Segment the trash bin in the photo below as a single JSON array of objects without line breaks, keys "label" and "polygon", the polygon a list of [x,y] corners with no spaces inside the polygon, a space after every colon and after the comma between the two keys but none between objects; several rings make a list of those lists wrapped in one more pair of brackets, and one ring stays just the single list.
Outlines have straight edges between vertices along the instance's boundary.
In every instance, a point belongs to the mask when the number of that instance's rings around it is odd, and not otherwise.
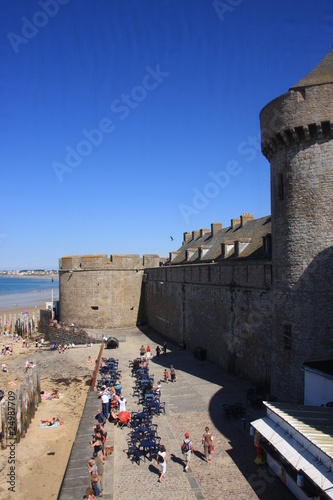
[{"label": "trash bin", "polygon": [[207,353],[206,349],[205,349],[201,347],[196,347],[194,353],[195,358],[196,358],[201,361],[207,360],[206,359],[206,355]]}]

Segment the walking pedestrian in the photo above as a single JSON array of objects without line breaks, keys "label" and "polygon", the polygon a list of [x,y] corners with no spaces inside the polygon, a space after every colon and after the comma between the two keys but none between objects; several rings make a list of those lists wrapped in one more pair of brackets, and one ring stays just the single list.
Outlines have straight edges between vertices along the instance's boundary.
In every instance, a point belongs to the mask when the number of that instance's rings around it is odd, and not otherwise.
[{"label": "walking pedestrian", "polygon": [[146,352],[146,350],[143,344],[140,348],[140,356],[144,356]]},{"label": "walking pedestrian", "polygon": [[168,382],[169,374],[167,369],[165,369],[164,372],[164,380],[167,384]]},{"label": "walking pedestrian", "polygon": [[213,436],[209,431],[209,427],[205,427],[205,431],[202,438],[202,442],[204,447],[204,451],[205,457],[207,464],[211,459],[211,453],[214,451]]},{"label": "walking pedestrian", "polygon": [[156,348],[156,354],[157,358],[159,358],[161,350],[159,344]]},{"label": "walking pedestrian", "polygon": [[170,365],[170,369],[171,381],[173,384],[176,380],[176,373],[174,368],[173,365]]},{"label": "walking pedestrian", "polygon": [[166,342],[164,342],[163,347],[163,352],[165,356],[167,352],[167,346]]},{"label": "walking pedestrian", "polygon": [[194,450],[193,445],[190,439],[188,431],[187,433],[186,431],[185,436],[181,449],[184,456],[185,466],[184,471],[188,473],[188,470],[191,458],[191,454],[192,454]]},{"label": "walking pedestrian", "polygon": [[158,481],[161,482],[162,478],[165,478],[166,470],[167,458],[166,449],[164,445],[161,445],[157,457],[158,461],[162,468],[160,477],[159,477]]}]

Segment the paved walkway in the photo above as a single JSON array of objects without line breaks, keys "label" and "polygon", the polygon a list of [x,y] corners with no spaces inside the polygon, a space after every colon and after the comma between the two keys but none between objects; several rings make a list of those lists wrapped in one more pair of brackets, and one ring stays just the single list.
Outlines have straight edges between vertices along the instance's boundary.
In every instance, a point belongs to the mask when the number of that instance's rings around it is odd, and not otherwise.
[{"label": "paved walkway", "polygon": [[[154,417],[153,422],[158,425],[158,434],[166,447],[168,459],[166,477],[162,484],[158,482],[160,468],[156,461],[141,461],[140,465],[130,460],[126,454],[129,429],[119,429],[108,423],[108,443],[114,445],[114,454],[106,460],[104,476],[104,499],[124,500],[130,498],[143,498],[160,500],[174,497],[178,500],[207,499],[251,499],[276,500],[294,498],[280,480],[271,475],[265,466],[256,466],[254,460],[256,455],[252,437],[241,420],[227,421],[222,416],[223,404],[240,402],[246,405],[246,393],[248,385],[211,363],[195,359],[192,353],[176,350],[175,346],[168,344],[167,356],[161,354],[159,358],[154,357],[150,362],[150,374],[154,374],[156,382],[163,379],[163,369],[173,363],[177,374],[177,383],[162,384],[161,401],[166,401],[166,414]],[[154,355],[157,344],[162,345],[163,339],[149,329],[126,328],[102,332],[108,335],[113,335],[121,340],[119,350],[104,350],[103,357],[116,357],[119,361],[119,367],[122,371],[122,392],[127,401],[127,409],[134,412],[142,408],[132,395],[134,382],[127,362],[139,356],[139,346],[149,344]],[[83,417],[72,453],[68,469],[59,498],[63,500],[82,498],[89,481],[87,469],[78,468],[75,477],[75,461],[80,457],[81,463],[86,465],[90,454],[89,440],[95,412],[100,405],[95,392],[88,395]],[[190,471],[185,473],[180,448],[185,432],[189,432],[195,449],[191,462]],[[205,426],[209,426],[214,436],[215,452],[209,465],[204,460],[202,438]],[[261,417],[262,412],[248,408],[251,420]],[[77,488],[81,486],[80,495]]]}]

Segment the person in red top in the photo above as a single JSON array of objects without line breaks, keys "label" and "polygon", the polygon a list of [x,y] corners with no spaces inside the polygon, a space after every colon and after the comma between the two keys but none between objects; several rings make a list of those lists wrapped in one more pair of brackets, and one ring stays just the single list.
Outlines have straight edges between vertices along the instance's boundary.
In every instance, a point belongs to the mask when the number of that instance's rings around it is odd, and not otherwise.
[{"label": "person in red top", "polygon": [[147,358],[149,359],[151,355],[151,349],[149,345],[148,345],[146,349]]},{"label": "person in red top", "polygon": [[167,384],[168,382],[168,380],[169,374],[167,370],[168,369],[165,369],[164,374],[164,380]]}]

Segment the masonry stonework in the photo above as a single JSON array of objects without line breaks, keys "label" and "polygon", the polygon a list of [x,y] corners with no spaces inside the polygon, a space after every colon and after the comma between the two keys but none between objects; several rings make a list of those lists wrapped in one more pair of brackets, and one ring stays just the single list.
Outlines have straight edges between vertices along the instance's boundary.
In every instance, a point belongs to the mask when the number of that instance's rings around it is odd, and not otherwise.
[{"label": "masonry stonework", "polygon": [[142,279],[145,266],[159,265],[159,258],[155,255],[147,255],[142,258],[138,255],[90,255],[86,256],[75,256],[63,257],[59,262],[59,317],[61,322],[87,328],[115,328],[136,325],[144,320],[144,310],[141,297]]},{"label": "masonry stonework", "polygon": [[60,321],[87,328],[120,327],[146,322],[175,344],[182,340],[192,352],[199,346],[206,350],[208,359],[247,379],[282,401],[303,402],[303,363],[333,356],[333,107],[333,49],[311,73],[263,109],[260,115],[262,152],[271,164],[271,215],[257,219],[248,213],[232,219],[230,227],[222,228],[222,223],[211,223],[211,230],[205,228],[185,232],[182,247],[170,253],[169,261],[162,263],[158,256],[118,255],[69,256],[59,260]]},{"label": "masonry stonework", "polygon": [[147,270],[145,287],[147,317],[150,325],[175,343],[184,341],[188,350],[194,351],[199,346],[207,350],[207,358],[232,372],[254,380],[265,389],[269,384],[271,368],[270,356],[271,334],[271,282],[267,283],[267,266],[271,268],[271,262],[265,261],[259,264],[252,262],[233,264],[229,262],[216,264],[181,266]]},{"label": "masonry stonework", "polygon": [[325,358],[333,354],[333,272],[333,232],[332,228],[333,216],[332,188],[333,184],[333,80],[332,67],[333,51],[308,75],[285,94],[267,105],[261,112],[262,150],[271,163],[272,243],[273,249],[272,257],[274,292],[272,326],[272,391],[280,398],[288,397],[291,401],[303,402],[303,362]]}]

